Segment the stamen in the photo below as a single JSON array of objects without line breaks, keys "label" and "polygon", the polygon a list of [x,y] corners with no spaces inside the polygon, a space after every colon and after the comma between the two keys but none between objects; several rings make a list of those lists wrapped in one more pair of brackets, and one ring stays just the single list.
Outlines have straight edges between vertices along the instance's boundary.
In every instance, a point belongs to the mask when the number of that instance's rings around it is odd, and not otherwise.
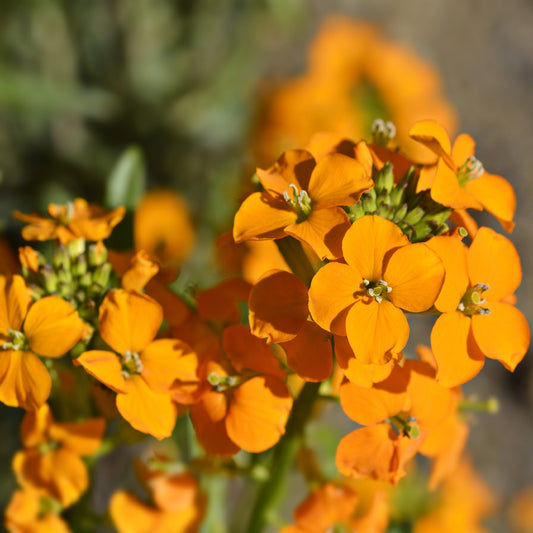
[{"label": "stamen", "polygon": [[308,218],[312,211],[312,202],[307,191],[303,190],[299,191],[296,185],[292,183],[288,185],[290,192],[286,190],[283,193],[283,198],[290,206],[298,216],[296,223],[302,222]]}]

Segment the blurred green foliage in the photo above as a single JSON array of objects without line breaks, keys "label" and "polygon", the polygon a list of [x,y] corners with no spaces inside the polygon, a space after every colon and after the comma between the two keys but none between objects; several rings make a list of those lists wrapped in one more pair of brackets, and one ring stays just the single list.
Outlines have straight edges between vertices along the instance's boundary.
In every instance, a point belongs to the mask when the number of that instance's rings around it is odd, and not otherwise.
[{"label": "blurred green foliage", "polygon": [[254,166],[249,154],[249,137],[256,111],[260,80],[287,62],[277,57],[282,43],[302,35],[308,19],[303,0],[220,1],[198,0],[93,0],[46,0],[22,2],[3,1],[0,23],[0,201],[1,220],[12,233],[21,226],[9,219],[13,207],[25,212],[44,209],[51,200],[58,203],[79,195],[96,202],[105,199],[106,179],[121,153],[134,144],[145,157],[148,188],[169,186],[186,196],[198,225],[213,231],[227,230],[235,207],[240,179]]},{"label": "blurred green foliage", "polygon": [[[111,0],[3,0],[0,19],[0,226],[14,245],[20,244],[20,222],[11,219],[12,210],[45,212],[48,202],[63,203],[78,196],[113,207],[124,203],[130,212],[116,235],[123,238],[121,247],[131,246],[131,210],[144,189],[169,187],[180,192],[187,200],[201,241],[181,283],[209,282],[214,238],[230,228],[243,180],[253,172],[250,143],[261,86],[270,73],[290,68],[290,58],[280,59],[278,52],[294,39],[302,39],[309,21],[304,0]],[[0,405],[0,434],[9,436],[1,441],[0,509],[5,506],[15,485],[9,464],[19,444],[18,433],[22,411]],[[298,47],[301,63],[305,60],[302,46]]]}]

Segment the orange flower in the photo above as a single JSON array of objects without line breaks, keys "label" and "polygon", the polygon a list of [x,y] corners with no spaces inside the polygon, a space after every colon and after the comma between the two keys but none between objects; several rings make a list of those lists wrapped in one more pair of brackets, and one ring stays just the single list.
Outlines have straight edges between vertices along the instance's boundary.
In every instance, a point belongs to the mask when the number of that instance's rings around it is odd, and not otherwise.
[{"label": "orange flower", "polygon": [[115,352],[100,350],[93,350],[83,353],[76,361],[90,374],[117,393],[116,403],[118,411],[135,429],[152,435],[159,439],[170,436],[174,427],[177,415],[177,409],[170,396],[169,391],[175,379],[179,378],[183,368],[194,355],[188,346],[180,341],[172,339],[153,340],[161,324],[163,316],[161,306],[153,299],[136,291],[114,290],[108,293],[100,308],[100,333],[103,339]]},{"label": "orange flower", "polygon": [[36,240],[41,241],[57,239],[64,245],[78,238],[83,238],[89,241],[99,241],[108,237],[113,229],[124,217],[125,210],[122,206],[110,212],[108,212],[96,204],[89,204],[83,198],[76,198],[75,200],[63,205],[49,204],[48,209],[49,218],[36,214],[28,215],[15,211],[12,216],[22,221],[30,224],[22,229],[23,238],[30,241]]},{"label": "orange flower", "polygon": [[423,243],[410,244],[407,238],[395,224],[378,216],[365,216],[356,220],[348,231],[342,243],[343,253],[347,264],[332,262],[320,269],[313,279],[309,293],[309,307],[313,318],[321,327],[338,335],[347,336],[356,357],[364,363],[384,364],[404,348],[408,338],[409,327],[402,309],[411,312],[423,312],[431,307],[438,295],[444,280],[444,267],[439,257]]},{"label": "orange flower", "polygon": [[279,343],[283,348],[287,356],[287,363],[299,376],[308,381],[322,381],[331,375],[333,364],[331,344],[331,335],[316,324],[308,320],[308,291],[303,282],[293,274],[282,270],[273,270],[265,273],[253,287],[248,300],[250,329],[255,336],[266,339],[268,343]]},{"label": "orange flower", "polygon": [[358,497],[357,493],[347,486],[331,482],[323,485],[312,491],[302,503],[295,509],[294,514],[295,526],[288,526],[280,530],[280,533],[325,533],[331,530],[332,527],[340,523],[346,523],[349,518],[353,515],[358,502]]},{"label": "orange flower", "polygon": [[[438,384],[433,377],[430,365],[424,362],[408,360],[401,366],[396,366],[387,379],[369,388],[346,382],[340,388],[340,399],[343,410],[355,422],[369,427],[356,430],[342,439],[337,450],[337,466],[342,473],[356,477],[367,476],[380,480],[395,483],[404,473],[402,466],[423,444],[425,439],[445,420],[456,404],[452,391]],[[381,421],[388,421],[390,425]]]},{"label": "orange flower", "polygon": [[45,404],[38,411],[28,412],[23,420],[21,427],[22,441],[26,449],[16,453],[13,459],[13,468],[21,486],[28,486],[59,501],[65,508],[75,502],[88,487],[89,482],[87,469],[80,457],[94,454],[100,446],[105,426],[104,419],[96,418],[74,423],[58,423],[53,420],[49,407]]},{"label": "orange flower", "polygon": [[487,173],[479,160],[474,157],[475,142],[468,134],[462,134],[457,137],[452,148],[446,130],[436,122],[427,120],[415,124],[409,133],[411,137],[433,151],[439,158],[433,180],[430,184],[432,198],[440,204],[457,209],[473,208],[479,210],[484,209],[495,216],[500,222],[506,231],[511,232],[514,226],[513,218],[516,206],[516,199],[514,191],[508,181],[499,176]]},{"label": "orange flower", "polygon": [[17,490],[13,495],[5,511],[5,526],[8,531],[15,533],[70,533],[70,529],[57,513],[54,507],[60,507],[59,503],[42,495],[41,491],[35,490],[26,486],[23,490]]},{"label": "orange flower", "polygon": [[206,363],[207,378],[212,388],[203,394],[200,400],[191,407],[191,415],[198,439],[207,452],[218,455],[233,455],[241,448],[251,452],[261,452],[276,444],[283,433],[292,405],[292,399],[284,381],[285,375],[268,346],[261,340],[253,336],[245,325],[232,325],[224,330],[222,344],[227,360],[214,358]]},{"label": "orange flower", "polygon": [[452,531],[456,533],[485,533],[486,529],[482,527],[481,523],[485,516],[494,512],[495,508],[495,496],[487,485],[472,468],[470,461],[463,459],[451,475],[446,480],[437,498],[437,504],[430,512],[415,523],[413,529],[413,533],[447,533]]},{"label": "orange flower", "polygon": [[[529,326],[523,314],[508,302],[520,283],[522,275],[519,257],[512,243],[503,236],[486,227],[481,227],[468,250],[458,241],[429,240],[428,246],[434,247],[442,258],[452,279],[446,283],[437,303],[443,313],[434,324],[431,335],[431,345],[438,368],[437,379],[443,384],[450,387],[466,382],[476,375],[483,366],[485,357],[499,360],[508,370],[513,371],[528,349],[530,338]],[[448,269],[448,265],[454,263],[456,267]]]},{"label": "orange flower", "polygon": [[29,410],[37,409],[46,402],[51,390],[51,379],[45,366],[36,354],[48,357],[59,358],[69,351],[81,338],[85,330],[85,326],[72,306],[62,299],[55,297],[45,297],[31,305],[31,297],[22,277],[14,275],[10,280],[0,275],[0,338],[3,342],[0,348],[0,401],[8,405]]},{"label": "orange flower", "polygon": [[244,200],[235,217],[233,233],[236,243],[248,240],[276,239],[291,235],[307,244],[322,258],[335,258],[341,255],[340,242],[349,225],[348,217],[340,206],[351,205],[358,201],[362,193],[373,187],[373,182],[364,169],[356,160],[338,153],[326,155],[317,163],[311,154],[304,150],[289,150],[283,154],[274,165],[267,170],[257,169],[257,175],[266,192],[256,192]]},{"label": "orange flower", "polygon": [[138,471],[144,486],[150,493],[153,505],[146,505],[139,498],[125,491],[118,491],[112,496],[110,504],[110,513],[117,530],[122,533],[157,532],[161,533],[172,532],[193,532],[197,531],[205,511],[206,500],[204,494],[200,490],[198,482],[190,473],[171,473],[173,465],[163,458],[159,458],[151,464],[147,465],[140,463]]},{"label": "orange flower", "polygon": [[185,203],[181,197],[172,190],[159,190],[144,194],[135,211],[134,222],[134,236],[135,250],[145,250],[153,260],[158,263],[162,273],[160,277],[165,278],[166,281],[174,279],[179,268],[190,253],[194,242],[194,232]]},{"label": "orange flower", "polygon": [[329,131],[352,138],[362,138],[370,134],[370,127],[376,116],[391,120],[397,125],[399,143],[407,149],[408,155],[426,163],[434,160],[433,154],[403,133],[417,121],[427,117],[435,117],[450,130],[454,129],[457,121],[454,110],[444,97],[439,74],[432,66],[401,45],[384,40],[377,28],[367,23],[335,15],[326,19],[309,48],[309,67],[306,73],[284,83],[272,94],[267,96],[257,132],[257,149],[259,160],[265,161],[288,148],[304,145],[316,131]]}]

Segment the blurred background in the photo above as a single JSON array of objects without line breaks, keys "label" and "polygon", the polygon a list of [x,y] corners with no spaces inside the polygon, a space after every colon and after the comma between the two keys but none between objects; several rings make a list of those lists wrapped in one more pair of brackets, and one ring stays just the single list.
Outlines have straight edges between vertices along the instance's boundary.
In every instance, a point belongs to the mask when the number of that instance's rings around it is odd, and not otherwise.
[{"label": "blurred background", "polygon": [[[518,307],[529,317],[533,316],[532,262],[533,218],[533,3],[529,0],[412,0],[408,2],[348,0],[249,0],[122,0],[44,0],[31,2],[3,1],[0,21],[0,228],[8,246],[19,246],[21,223],[11,219],[11,210],[43,211],[49,202],[61,203],[78,196],[113,207],[118,199],[108,185],[120,156],[133,147],[147,189],[167,187],[180,192],[187,202],[197,231],[197,249],[186,270],[186,283],[214,283],[221,274],[213,269],[213,240],[231,228],[232,218],[255,166],[269,166],[285,148],[303,147],[313,130],[335,129],[357,140],[367,134],[374,117],[392,118],[398,128],[400,141],[416,118],[437,117],[453,135],[465,131],[477,141],[476,154],[489,172],[506,177],[516,189],[518,200],[515,231],[510,236],[522,256],[524,279],[518,294]],[[465,388],[483,398],[493,395],[500,399],[501,409],[497,415],[480,415],[473,426],[469,446],[475,467],[500,497],[499,514],[488,523],[492,531],[508,531],[506,512],[519,491],[533,481],[533,371],[527,356],[513,375],[489,360],[483,373]],[[2,472],[6,472],[17,443],[18,416],[1,406],[0,421]],[[7,473],[0,482],[0,508],[6,503],[14,484]],[[478,217],[478,221],[503,231],[491,217]],[[130,248],[127,236],[112,244]]]}]

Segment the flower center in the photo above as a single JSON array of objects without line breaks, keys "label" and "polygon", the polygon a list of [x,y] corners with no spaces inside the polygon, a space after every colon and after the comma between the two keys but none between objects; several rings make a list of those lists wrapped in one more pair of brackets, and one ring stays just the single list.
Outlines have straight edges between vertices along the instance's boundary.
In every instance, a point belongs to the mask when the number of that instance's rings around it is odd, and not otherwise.
[{"label": "flower center", "polygon": [[125,379],[129,378],[131,375],[138,374],[142,371],[143,366],[138,353],[134,352],[127,351],[123,354],[121,363],[122,365],[122,374]]},{"label": "flower center", "polygon": [[219,392],[223,392],[229,389],[237,386],[241,384],[242,380],[240,376],[220,376],[215,372],[211,372],[207,377],[208,383],[212,386],[214,391]]},{"label": "flower center", "polygon": [[470,181],[480,176],[484,173],[484,168],[482,163],[474,156],[469,156],[462,165],[457,172],[457,177],[459,184],[463,187]]},{"label": "flower center", "polygon": [[312,212],[312,203],[307,191],[303,190],[299,191],[296,185],[291,183],[289,186],[290,194],[286,189],[283,193],[283,197],[297,215],[297,223],[300,223],[306,220]]},{"label": "flower center", "polygon": [[377,282],[364,279],[363,283],[366,289],[367,294],[371,297],[375,299],[377,303],[381,303],[386,296],[393,290],[386,281],[382,280],[377,281]]},{"label": "flower center", "polygon": [[489,285],[480,283],[478,283],[473,287],[469,288],[464,295],[459,304],[457,309],[466,315],[471,316],[475,314],[490,314],[490,309],[482,307],[482,305],[486,300],[482,296],[485,291],[489,289]]},{"label": "flower center", "polygon": [[386,147],[390,140],[392,140],[396,135],[396,128],[394,124],[390,121],[385,121],[380,118],[374,120],[372,124],[371,131],[373,138],[373,142],[382,146]]},{"label": "flower center", "polygon": [[8,335],[8,339],[0,346],[3,350],[26,351],[30,350],[29,340],[27,338],[21,331],[11,329],[7,330]]}]

